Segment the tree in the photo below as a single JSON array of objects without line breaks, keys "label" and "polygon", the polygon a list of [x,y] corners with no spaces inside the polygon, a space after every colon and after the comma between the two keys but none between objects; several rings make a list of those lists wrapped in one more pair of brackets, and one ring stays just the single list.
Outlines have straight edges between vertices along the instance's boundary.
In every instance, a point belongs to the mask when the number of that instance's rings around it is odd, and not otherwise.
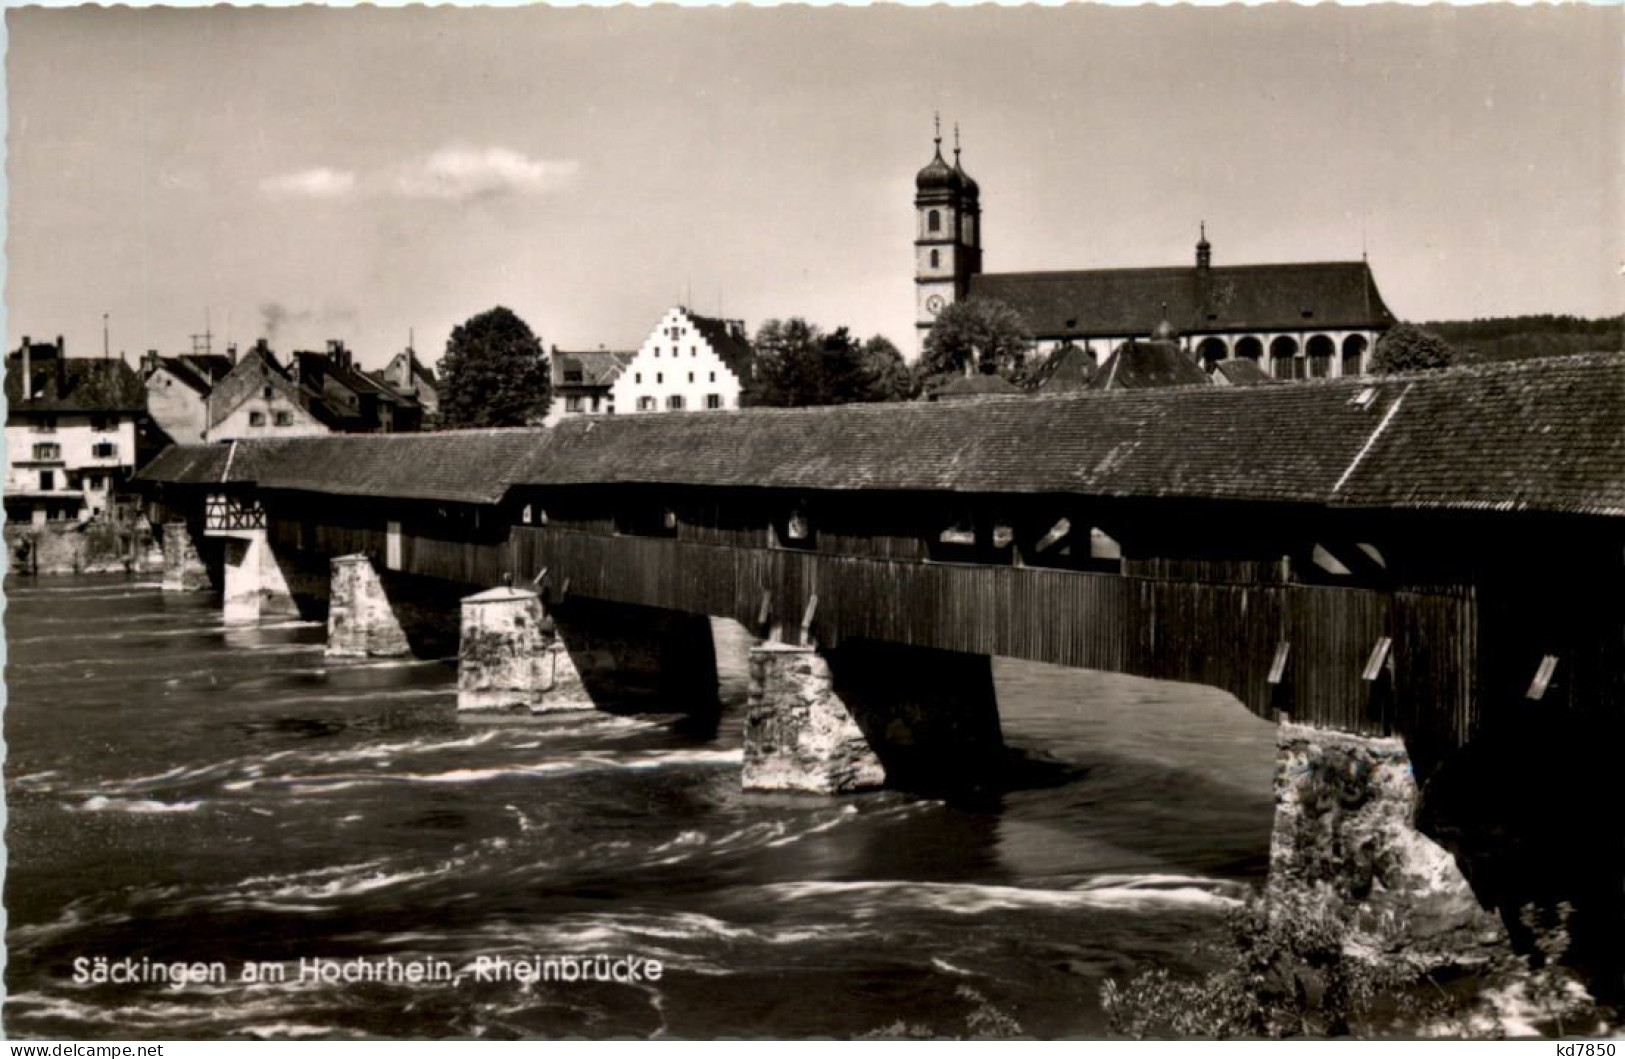
[{"label": "tree", "polygon": [[507,308],[499,306],[475,316],[452,331],[441,366],[444,377],[439,406],[443,424],[448,428],[519,426],[537,423],[545,416],[551,399],[549,366],[540,340],[523,320]]},{"label": "tree", "polygon": [[799,317],[786,320],[769,319],[759,328],[755,342],[754,384],[747,402],[751,405],[789,407],[910,399],[914,393],[913,379],[895,346],[879,335],[860,344],[845,326],[828,333]]},{"label": "tree", "polygon": [[1458,361],[1457,351],[1439,335],[1408,324],[1399,324],[1384,334],[1378,341],[1371,364],[1372,371],[1381,374],[1401,373],[1447,367]]},{"label": "tree", "polygon": [[920,367],[923,376],[964,375],[968,370],[995,373],[1018,385],[1024,379],[1027,357],[1031,348],[1025,321],[1012,307],[998,300],[972,297],[949,305],[938,315],[927,337]]}]

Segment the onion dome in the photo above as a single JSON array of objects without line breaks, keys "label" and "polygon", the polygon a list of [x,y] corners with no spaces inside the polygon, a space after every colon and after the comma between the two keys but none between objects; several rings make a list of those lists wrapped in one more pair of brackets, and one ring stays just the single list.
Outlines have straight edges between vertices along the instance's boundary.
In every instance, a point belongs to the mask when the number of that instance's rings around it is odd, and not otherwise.
[{"label": "onion dome", "polygon": [[956,122],[954,130],[955,134],[954,159],[954,171],[960,179],[962,188],[967,195],[974,196],[979,196],[979,185],[964,169],[960,161],[961,151],[959,140],[959,128]]},{"label": "onion dome", "polygon": [[936,191],[957,191],[961,189],[963,181],[962,175],[953,167],[947,164],[941,154],[940,136],[936,141],[936,150],[933,160],[919,171],[916,178],[916,187],[919,192]]}]

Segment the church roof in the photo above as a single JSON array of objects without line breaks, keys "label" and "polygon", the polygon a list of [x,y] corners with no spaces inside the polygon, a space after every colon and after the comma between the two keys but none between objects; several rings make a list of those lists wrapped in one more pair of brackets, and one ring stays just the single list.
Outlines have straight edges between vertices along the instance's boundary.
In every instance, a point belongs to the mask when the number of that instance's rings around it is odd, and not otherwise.
[{"label": "church roof", "polygon": [[1043,338],[1145,335],[1165,316],[1182,333],[1388,327],[1395,321],[1381,297],[1366,261],[1212,267],[1204,270],[1193,266],[976,275],[970,278],[968,296],[1002,300],[1022,315],[1032,336]]}]

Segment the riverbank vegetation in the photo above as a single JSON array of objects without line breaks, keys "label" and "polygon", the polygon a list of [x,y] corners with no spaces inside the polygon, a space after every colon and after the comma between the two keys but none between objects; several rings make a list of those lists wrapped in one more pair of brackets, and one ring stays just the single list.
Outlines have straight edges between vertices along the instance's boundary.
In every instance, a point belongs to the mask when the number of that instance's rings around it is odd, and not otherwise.
[{"label": "riverbank vegetation", "polygon": [[1616,1015],[1598,1006],[1562,962],[1568,946],[1566,903],[1545,916],[1530,906],[1523,911],[1523,924],[1535,938],[1536,951],[1527,956],[1475,956],[1445,965],[1408,956],[1406,923],[1389,920],[1375,936],[1356,933],[1348,906],[1309,891],[1257,896],[1227,916],[1223,940],[1203,954],[1216,968],[1197,979],[1180,979],[1161,967],[1103,985],[1101,999],[1111,1035],[1134,1038],[1451,1037],[1477,1039],[1509,1037],[1594,1035],[1607,1032]]}]

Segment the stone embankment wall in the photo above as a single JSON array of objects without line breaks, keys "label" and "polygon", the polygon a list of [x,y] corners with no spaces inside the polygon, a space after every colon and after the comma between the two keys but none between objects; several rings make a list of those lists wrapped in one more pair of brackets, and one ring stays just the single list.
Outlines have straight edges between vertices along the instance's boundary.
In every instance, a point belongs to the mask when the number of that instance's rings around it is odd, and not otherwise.
[{"label": "stone embankment wall", "polygon": [[4,534],[10,571],[20,574],[37,574],[42,576],[113,573],[151,573],[161,571],[163,565],[162,550],[145,520],[124,523],[96,520],[85,523],[50,523],[42,527],[26,523],[6,523]]}]

